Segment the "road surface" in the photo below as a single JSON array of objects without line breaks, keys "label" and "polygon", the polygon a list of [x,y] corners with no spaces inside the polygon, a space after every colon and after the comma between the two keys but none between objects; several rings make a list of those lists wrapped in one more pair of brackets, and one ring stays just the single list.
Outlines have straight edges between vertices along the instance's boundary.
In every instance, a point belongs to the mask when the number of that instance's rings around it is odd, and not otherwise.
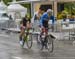
[{"label": "road surface", "polygon": [[19,42],[18,35],[20,34],[14,34],[12,33],[9,35],[10,34],[0,33],[0,59],[75,59],[75,45],[74,47],[72,43],[73,41],[64,40],[66,41],[62,40],[55,40],[54,43],[55,48],[54,46],[54,52],[52,53],[50,53],[45,50],[42,51],[39,49],[35,39],[34,38],[34,42],[33,45],[31,49],[27,49],[26,45],[24,48],[22,48],[20,47]]}]

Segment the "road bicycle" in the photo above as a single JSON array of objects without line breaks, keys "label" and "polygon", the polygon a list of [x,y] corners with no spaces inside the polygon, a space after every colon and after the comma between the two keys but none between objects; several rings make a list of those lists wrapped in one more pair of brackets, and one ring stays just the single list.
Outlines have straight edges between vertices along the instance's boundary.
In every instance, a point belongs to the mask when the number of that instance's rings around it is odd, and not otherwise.
[{"label": "road bicycle", "polygon": [[40,34],[40,39],[41,43],[39,44],[41,48],[42,51],[45,47],[49,52],[53,52],[54,48],[54,40],[55,38],[52,34],[46,33],[46,28],[44,32]]},{"label": "road bicycle", "polygon": [[33,30],[31,28],[29,29],[25,29],[25,33],[22,37],[22,43],[24,44],[21,45],[22,47],[23,48],[26,42],[26,46],[29,48],[31,48],[33,43],[32,34]]}]

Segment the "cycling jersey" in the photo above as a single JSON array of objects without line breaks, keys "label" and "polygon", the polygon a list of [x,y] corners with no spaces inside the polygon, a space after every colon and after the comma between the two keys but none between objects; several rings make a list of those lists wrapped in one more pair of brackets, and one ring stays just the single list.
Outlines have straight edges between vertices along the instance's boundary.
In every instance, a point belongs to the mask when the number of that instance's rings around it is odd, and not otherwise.
[{"label": "cycling jersey", "polygon": [[30,22],[30,20],[25,18],[24,17],[22,23],[23,21],[23,26],[27,27],[26,26],[28,21]]},{"label": "cycling jersey", "polygon": [[51,20],[52,20],[52,24],[54,24],[54,16],[51,15],[50,18],[47,13],[44,13],[41,17],[40,21],[40,25],[46,27],[48,27],[48,21]]}]

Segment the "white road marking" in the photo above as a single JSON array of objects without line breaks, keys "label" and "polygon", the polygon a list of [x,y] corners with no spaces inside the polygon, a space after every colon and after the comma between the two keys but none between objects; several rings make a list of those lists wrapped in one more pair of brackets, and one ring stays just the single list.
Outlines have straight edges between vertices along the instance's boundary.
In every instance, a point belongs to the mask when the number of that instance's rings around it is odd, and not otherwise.
[{"label": "white road marking", "polygon": [[23,59],[20,57],[12,57],[15,59]]}]

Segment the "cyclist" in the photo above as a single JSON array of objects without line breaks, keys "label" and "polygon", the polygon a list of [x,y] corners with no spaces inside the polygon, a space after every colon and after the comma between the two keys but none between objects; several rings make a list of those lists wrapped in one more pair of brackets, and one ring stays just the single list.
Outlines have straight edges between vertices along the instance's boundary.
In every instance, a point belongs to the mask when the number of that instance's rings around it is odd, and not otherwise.
[{"label": "cyclist", "polygon": [[22,19],[21,23],[20,27],[21,25],[20,30],[21,30],[19,38],[20,40],[20,44],[22,45],[23,44],[22,39],[22,37],[25,33],[25,29],[32,27],[30,25],[30,20],[27,15]]},{"label": "cyclist", "polygon": [[34,15],[31,20],[31,22],[36,31],[40,30],[39,29],[38,27],[40,20],[41,15],[45,12],[44,11],[42,7],[40,7],[38,11],[34,13]]},{"label": "cyclist", "polygon": [[[43,13],[44,13],[44,9],[40,6],[39,10],[34,13],[34,15],[31,20],[32,25],[36,32],[40,31],[39,27],[40,19]],[[39,43],[40,42],[39,37],[40,36],[36,36],[37,43]]]},{"label": "cyclist", "polygon": [[[54,22],[54,16],[52,14],[52,10],[50,9],[48,9],[47,12],[44,13],[41,17],[40,22],[40,26],[42,30],[41,34],[41,36],[43,32],[45,32],[47,36],[48,30],[48,21],[51,20],[52,20],[53,24]],[[47,48],[47,44],[46,44],[43,43],[44,42],[46,42],[47,43],[46,36],[44,41],[42,41],[42,43],[43,46],[45,45],[46,49]],[[53,38],[54,38],[54,37],[53,36]],[[42,48],[43,48],[43,47],[42,47]]]}]

